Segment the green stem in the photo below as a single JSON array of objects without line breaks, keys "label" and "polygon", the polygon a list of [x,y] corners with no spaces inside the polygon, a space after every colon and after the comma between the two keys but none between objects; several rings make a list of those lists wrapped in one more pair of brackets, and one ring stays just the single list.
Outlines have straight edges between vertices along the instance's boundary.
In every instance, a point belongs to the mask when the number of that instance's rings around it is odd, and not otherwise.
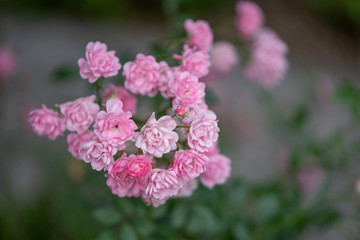
[{"label": "green stem", "polygon": [[96,88],[96,92],[97,102],[99,105],[100,106],[101,106],[101,102],[102,98],[101,94],[101,90],[103,90],[103,88],[101,84],[101,80],[103,79],[98,79],[95,83]]},{"label": "green stem", "polygon": [[178,125],[180,126],[176,126],[176,128],[188,128],[189,130],[190,126],[182,125]]}]

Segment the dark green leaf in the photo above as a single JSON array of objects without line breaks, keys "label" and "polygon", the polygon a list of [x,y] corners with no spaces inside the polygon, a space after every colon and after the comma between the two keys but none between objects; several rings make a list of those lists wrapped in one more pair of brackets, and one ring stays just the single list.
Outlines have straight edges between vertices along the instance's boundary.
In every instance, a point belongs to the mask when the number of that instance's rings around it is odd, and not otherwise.
[{"label": "dark green leaf", "polygon": [[121,219],[121,217],[120,215],[115,209],[111,208],[101,208],[103,209],[99,209],[95,210],[94,215],[95,219],[101,223],[105,225],[114,225],[118,223]]},{"label": "dark green leaf", "polygon": [[136,233],[133,227],[129,224],[125,224],[121,226],[119,232],[119,239],[123,240],[137,240],[138,238]]}]

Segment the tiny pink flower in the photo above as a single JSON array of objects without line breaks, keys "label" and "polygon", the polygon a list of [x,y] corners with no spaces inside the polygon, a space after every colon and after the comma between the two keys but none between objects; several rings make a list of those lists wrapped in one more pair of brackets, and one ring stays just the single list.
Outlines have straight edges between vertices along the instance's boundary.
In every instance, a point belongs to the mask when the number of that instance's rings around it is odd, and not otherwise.
[{"label": "tiny pink flower", "polygon": [[178,141],[179,137],[177,133],[173,131],[176,127],[176,122],[169,116],[164,116],[157,120],[156,120],[154,112],[148,120],[146,124],[142,127],[141,132],[137,134],[135,146],[141,149],[146,155],[153,156],[160,158],[164,154],[168,153],[172,150],[176,149],[176,142]]},{"label": "tiny pink flower", "polygon": [[210,51],[212,46],[213,38],[213,34],[208,22],[202,20],[194,21],[190,19],[187,19],[184,23],[184,27],[187,32],[189,37],[188,42],[191,46],[195,46],[198,50]]},{"label": "tiny pink flower", "polygon": [[124,112],[129,111],[134,115],[136,114],[136,107],[137,101],[136,96],[135,96],[127,91],[124,87],[118,86],[112,84],[104,90],[103,98],[102,100],[102,104],[106,105],[106,101],[112,98],[116,98],[122,101],[123,105],[123,110],[126,111]]},{"label": "tiny pink flower", "polygon": [[173,158],[172,162],[171,167],[178,177],[180,179],[184,181],[189,181],[187,180],[193,179],[197,177],[206,170],[206,166],[209,161],[209,159],[206,155],[199,153],[195,150],[194,149],[190,149],[188,150],[180,150],[175,152]]},{"label": "tiny pink flower", "polygon": [[213,48],[210,54],[211,63],[211,67],[210,71],[214,72],[216,74],[221,76],[229,74],[234,68],[238,63],[239,59],[236,49],[232,44],[226,41],[221,41],[216,43],[215,43]]},{"label": "tiny pink flower", "polygon": [[79,151],[82,144],[90,141],[94,137],[94,133],[91,131],[87,131],[79,134],[77,133],[70,133],[67,137],[68,146],[68,150],[72,155],[75,158],[80,160],[81,158],[79,154]]},{"label": "tiny pink flower", "polygon": [[127,196],[130,197],[137,197],[141,195],[145,188],[151,171],[151,159],[143,155],[131,155],[127,158],[125,153],[110,167],[107,183],[113,193],[121,197]]},{"label": "tiny pink flower", "polygon": [[189,148],[190,147],[200,152],[206,152],[217,142],[218,138],[218,134],[219,130],[216,118],[216,115],[212,111],[208,110],[203,118],[196,119],[191,122],[189,132],[187,136]]},{"label": "tiny pink flower", "polygon": [[116,154],[117,150],[116,148],[110,145],[100,141],[99,139],[94,139],[89,141],[82,144],[80,148],[79,153],[80,158],[86,162],[86,163],[90,163],[93,169],[98,171],[103,170],[108,170],[112,164],[113,164],[114,160],[113,156]]},{"label": "tiny pink flower", "polygon": [[160,69],[159,65],[156,60],[153,56],[146,56],[142,54],[137,54],[136,59],[132,62],[127,62],[124,66],[123,76],[125,77],[125,87],[134,94],[147,95],[151,97],[155,96],[157,92],[157,88],[160,74]]},{"label": "tiny pink flower", "polygon": [[77,99],[73,102],[68,102],[61,104],[57,105],[60,109],[61,112],[64,116],[66,126],[69,131],[76,131],[79,133],[87,130],[93,121],[94,121],[95,117],[99,110],[98,104],[94,103],[95,99],[94,95],[91,96]]},{"label": "tiny pink flower", "polygon": [[191,196],[194,190],[197,189],[198,185],[198,183],[197,179],[191,179],[191,180],[183,182],[183,185],[179,190],[175,197],[187,197]]},{"label": "tiny pink flower", "polygon": [[94,126],[94,133],[99,137],[100,141],[105,142],[112,145],[120,150],[125,148],[125,142],[133,138],[134,132],[137,128],[137,127],[134,121],[130,119],[132,115],[130,112],[124,112],[122,108],[123,104],[119,99],[114,98],[106,101],[106,111],[100,111],[97,115],[96,120]]},{"label": "tiny pink flower", "polygon": [[288,50],[286,44],[278,37],[276,33],[268,29],[266,29],[257,34],[252,47],[251,52],[251,57],[249,62],[246,67],[245,72],[246,76],[251,80],[255,81],[259,83],[266,88],[271,88],[275,86],[283,77],[288,67],[288,62],[285,56]]},{"label": "tiny pink flower", "polygon": [[43,105],[42,109],[37,109],[30,112],[29,117],[28,119],[34,130],[36,134],[41,135],[47,135],[49,139],[53,140],[57,138],[57,136],[62,135],[66,128],[63,119],[59,118],[59,113],[55,112],[52,110]]},{"label": "tiny pink flower", "polygon": [[239,1],[236,5],[236,10],[237,14],[235,22],[238,30],[241,36],[247,39],[252,37],[262,28],[264,20],[263,12],[257,4],[250,1]]},{"label": "tiny pink flower", "polygon": [[181,106],[192,107],[197,104],[201,103],[203,98],[205,95],[205,84],[201,82],[198,81],[198,78],[188,72],[179,72],[174,76],[177,78],[178,84],[176,94],[176,96],[172,102],[173,108],[175,108],[180,105]]},{"label": "tiny pink flower", "polygon": [[175,84],[174,73],[174,69],[170,67],[169,67],[167,63],[163,61],[162,60],[159,64],[159,70],[160,76],[159,74],[158,89],[163,97],[167,99],[175,96],[176,87],[172,86]]},{"label": "tiny pink flower", "polygon": [[182,187],[182,183],[177,177],[174,171],[170,169],[166,170],[162,169],[153,169],[150,175],[149,182],[144,192],[143,197],[144,201],[149,205],[151,204],[156,207],[166,202],[167,199],[177,194],[179,189]]},{"label": "tiny pink flower", "polygon": [[199,78],[204,76],[208,74],[211,65],[210,58],[209,54],[205,51],[199,51],[188,47],[188,45],[184,45],[184,52],[182,56],[174,55],[173,56],[174,58],[182,61],[180,66],[180,70],[182,71],[186,71]]},{"label": "tiny pink flower", "polygon": [[83,79],[88,79],[91,84],[101,77],[109,78],[108,77],[116,76],[121,67],[119,60],[115,55],[115,51],[107,51],[107,45],[98,41],[94,42],[89,42],[86,47],[86,59],[82,58],[78,59],[78,64],[80,68],[80,74]]},{"label": "tiny pink flower", "polygon": [[224,184],[229,176],[230,176],[231,168],[231,160],[227,157],[223,155],[219,154],[215,155],[213,155],[209,157],[209,163],[208,163],[206,171],[200,177],[202,184],[211,189],[212,188],[217,184]]},{"label": "tiny pink flower", "polygon": [[0,81],[8,78],[15,72],[17,65],[17,59],[12,49],[5,47],[1,47],[0,50]]}]

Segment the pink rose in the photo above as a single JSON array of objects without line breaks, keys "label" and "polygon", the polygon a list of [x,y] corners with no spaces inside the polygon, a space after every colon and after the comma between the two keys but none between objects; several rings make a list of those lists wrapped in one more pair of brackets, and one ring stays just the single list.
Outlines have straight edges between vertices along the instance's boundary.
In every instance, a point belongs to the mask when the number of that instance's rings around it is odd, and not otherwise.
[{"label": "pink rose", "polygon": [[241,36],[248,39],[252,37],[262,28],[264,19],[263,13],[259,6],[255,3],[248,1],[239,1],[236,5],[236,10],[237,14],[235,22],[238,30]]},{"label": "pink rose", "polygon": [[189,38],[188,42],[191,46],[195,46],[198,50],[210,51],[212,46],[213,38],[213,34],[209,25],[207,21],[199,20],[195,22],[191,19],[187,19],[184,23],[184,27],[187,32],[189,36]]},{"label": "pink rose", "polygon": [[179,190],[175,197],[187,197],[191,196],[194,190],[197,189],[198,185],[198,183],[197,179],[191,179],[191,180],[183,182],[183,185]]},{"label": "pink rose", "polygon": [[211,70],[209,71],[212,71],[219,75],[225,75],[230,73],[238,63],[239,60],[237,52],[235,47],[230,43],[226,41],[220,41],[216,43],[215,43],[213,48],[210,54],[211,64]]},{"label": "pink rose", "polygon": [[135,96],[127,91],[124,87],[117,86],[113,84],[112,83],[109,87],[104,90],[103,98],[102,100],[102,104],[105,105],[107,100],[111,98],[116,98],[122,101],[123,105],[123,110],[126,111],[124,112],[129,111],[134,115],[136,114],[136,107],[137,101],[136,96]]},{"label": "pink rose", "polygon": [[247,77],[251,80],[259,82],[262,85],[267,88],[274,87],[283,77],[288,67],[288,63],[285,55],[288,51],[287,46],[277,35],[276,33],[268,29],[267,29],[260,32],[256,37],[253,44],[251,51],[251,57],[249,62],[245,69],[245,73]]},{"label": "pink rose", "polygon": [[111,165],[113,164],[114,160],[113,156],[116,154],[117,150],[116,148],[110,145],[103,142],[99,141],[99,139],[94,139],[89,141],[82,144],[80,148],[79,153],[80,158],[86,162],[86,163],[90,163],[93,169],[98,171],[103,170],[108,170]]},{"label": "pink rose", "polygon": [[153,169],[150,175],[149,182],[144,192],[143,197],[144,201],[149,205],[151,204],[156,207],[166,202],[167,199],[177,194],[178,190],[182,187],[182,182],[178,180],[178,179],[174,171],[170,169],[166,170],[162,169]]},{"label": "pink rose", "polygon": [[176,144],[179,138],[177,133],[173,131],[176,127],[176,122],[169,116],[164,116],[157,120],[156,120],[154,112],[151,116],[146,123],[142,128],[140,133],[138,133],[136,139],[135,146],[141,149],[146,155],[153,156],[160,158],[164,154],[169,152],[177,148]]},{"label": "pink rose", "polygon": [[208,108],[207,104],[206,104],[204,99],[202,99],[200,103],[196,104],[191,108],[190,109],[188,114],[182,119],[182,123],[185,125],[190,125],[191,122],[196,119],[203,118],[204,118],[206,111],[207,113]]},{"label": "pink rose", "polygon": [[169,67],[167,63],[163,61],[162,60],[159,64],[160,70],[159,69],[160,72],[158,84],[158,89],[162,95],[163,97],[167,99],[175,96],[175,94],[176,88],[172,87],[174,83],[175,79],[174,78],[174,69],[170,67]]},{"label": "pink rose", "polygon": [[184,180],[182,181],[187,181],[191,179],[193,179],[197,177],[206,170],[206,166],[209,161],[209,159],[206,155],[199,153],[195,150],[194,149],[191,149],[187,150],[180,150],[175,152],[173,158],[172,162],[171,167],[178,177],[178,178]]},{"label": "pink rose", "polygon": [[118,99],[114,98],[106,101],[106,111],[100,111],[97,115],[96,120],[94,126],[94,133],[98,136],[101,141],[112,145],[116,147],[120,150],[125,148],[125,142],[133,138],[134,132],[137,128],[137,127],[134,121],[130,119],[132,115],[130,112],[124,112],[122,109],[122,102]]},{"label": "pink rose", "polygon": [[95,98],[94,94],[91,96],[77,99],[73,102],[68,102],[61,104],[57,105],[60,109],[61,113],[64,115],[66,126],[69,131],[76,131],[79,133],[87,130],[93,121],[95,117],[99,110],[99,106],[95,103],[94,104]]},{"label": "pink rose", "polygon": [[229,176],[230,176],[231,166],[231,160],[227,157],[223,155],[219,154],[217,154],[209,157],[209,163],[208,163],[206,171],[200,176],[202,184],[211,189],[212,188],[217,184],[224,184]]},{"label": "pink rose", "polygon": [[138,181],[135,179],[128,179],[124,180],[118,179],[112,177],[108,174],[104,175],[107,177],[106,183],[111,190],[113,194],[117,195],[120,197],[126,197],[124,196],[131,197],[140,197],[143,192],[146,186],[146,183],[142,181]]},{"label": "pink rose", "polygon": [[129,173],[129,175],[133,177],[139,178],[141,177],[146,179],[149,177],[152,167],[151,163],[152,163],[151,159],[148,157],[144,155],[131,155],[128,157],[130,161],[127,167],[127,169]]},{"label": "pink rose", "polygon": [[205,84],[201,82],[198,81],[198,78],[191,74],[187,72],[179,72],[174,75],[177,79],[178,83],[176,94],[176,96],[172,103],[174,109],[178,106],[192,107],[197,104],[201,103],[203,98],[205,95]]},{"label": "pink rose", "polygon": [[216,115],[212,111],[208,110],[205,115],[204,118],[196,119],[191,122],[189,132],[187,136],[189,148],[190,147],[200,152],[207,152],[214,144],[218,139],[218,134],[219,130],[216,118]]},{"label": "pink rose", "polygon": [[146,56],[142,54],[137,54],[136,59],[132,62],[127,62],[124,66],[123,76],[125,77],[125,87],[134,94],[147,95],[151,97],[155,96],[157,92],[157,87],[159,79],[159,65],[156,60],[153,56]]},{"label": "pink rose", "polygon": [[125,153],[110,167],[107,183],[111,189],[113,193],[121,197],[127,196],[130,197],[136,197],[140,196],[145,188],[152,168],[151,163],[151,159],[143,155],[131,155],[127,158]]},{"label": "pink rose", "polygon": [[116,76],[121,67],[119,60],[115,55],[115,51],[107,51],[107,45],[98,41],[94,42],[89,42],[86,47],[86,59],[82,58],[78,59],[78,64],[80,68],[80,74],[83,79],[88,79],[91,84],[101,77],[105,77],[106,78]]},{"label": "pink rose", "polygon": [[78,134],[79,133],[70,133],[67,137],[68,146],[68,150],[72,155],[74,157],[80,160],[81,158],[79,154],[79,149],[80,151],[81,144],[88,142],[94,137],[94,133],[91,131],[86,131],[86,132]]},{"label": "pink rose", "polygon": [[57,136],[62,135],[66,128],[63,119],[59,118],[59,113],[55,112],[52,110],[43,105],[42,109],[37,109],[30,112],[28,120],[32,126],[34,131],[39,135],[47,135],[49,139],[53,140],[57,138]]},{"label": "pink rose", "polygon": [[17,66],[17,59],[12,49],[5,47],[1,47],[0,50],[0,81],[6,79],[12,75],[15,71]]},{"label": "pink rose", "polygon": [[184,52],[182,56],[181,56],[174,54],[173,57],[174,58],[178,60],[181,60],[180,70],[182,71],[186,71],[199,78],[204,76],[208,74],[211,65],[210,58],[209,54],[205,51],[199,51],[188,47],[188,45],[184,45]]}]

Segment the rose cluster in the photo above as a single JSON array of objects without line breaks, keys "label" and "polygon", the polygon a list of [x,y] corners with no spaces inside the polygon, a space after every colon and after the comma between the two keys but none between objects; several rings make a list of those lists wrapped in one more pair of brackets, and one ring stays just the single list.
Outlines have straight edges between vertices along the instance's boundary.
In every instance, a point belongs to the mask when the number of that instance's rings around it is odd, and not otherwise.
[{"label": "rose cluster", "polygon": [[236,8],[236,16],[235,23],[241,38],[250,44],[250,59],[245,68],[245,74],[247,78],[258,83],[266,88],[271,88],[278,84],[283,77],[288,67],[288,63],[286,56],[288,49],[287,45],[282,41],[274,31],[264,26],[264,16],[260,7],[251,1],[243,0],[237,3]]},{"label": "rose cluster", "polygon": [[[90,164],[94,170],[105,171],[106,183],[113,193],[121,197],[141,197],[148,205],[159,206],[172,197],[189,196],[197,186],[197,177],[207,187],[211,188],[217,184],[223,184],[229,176],[231,168],[229,158],[221,154],[217,146],[219,130],[217,117],[215,113],[209,109],[205,101],[205,83],[198,80],[210,72],[210,54],[213,44],[213,34],[207,21],[194,21],[189,19],[185,21],[184,27],[188,33],[188,41],[184,43],[182,55],[172,55],[180,64],[171,67],[164,61],[158,62],[154,56],[139,53],[134,60],[124,64],[122,74],[124,81],[124,86],[109,85],[102,93],[102,99],[96,99],[95,95],[56,105],[60,111],[55,111],[44,106],[30,113],[29,120],[38,135],[47,135],[49,139],[55,139],[67,130],[71,133],[67,135],[68,151],[76,158]],[[92,83],[108,77],[117,76],[122,66],[114,51],[108,51],[106,44],[99,42],[89,42],[86,48],[86,57],[79,59],[80,76]],[[137,106],[137,95],[152,97],[158,94],[171,101],[168,108],[158,113],[153,112],[149,118],[142,121],[136,118]]]}]

